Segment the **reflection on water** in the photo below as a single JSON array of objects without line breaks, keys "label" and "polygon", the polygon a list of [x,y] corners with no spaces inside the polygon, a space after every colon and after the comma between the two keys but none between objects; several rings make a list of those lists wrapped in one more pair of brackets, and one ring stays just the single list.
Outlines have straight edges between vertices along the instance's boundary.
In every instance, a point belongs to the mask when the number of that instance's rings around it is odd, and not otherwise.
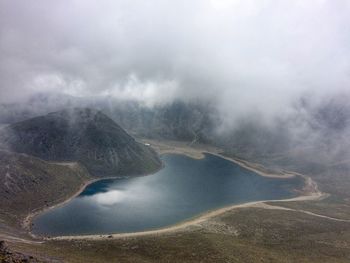
[{"label": "reflection on water", "polygon": [[209,210],[233,204],[259,200],[289,198],[296,195],[294,189],[302,187],[302,178],[277,179],[262,177],[235,164],[219,157],[207,153],[204,159],[198,160],[181,155],[168,154],[161,157],[166,167],[155,174],[141,177],[103,180],[89,185],[80,195],[61,207],[56,208],[47,212],[35,219],[33,232],[38,234],[55,235],[104,234],[122,232],[129,232],[142,231],[167,226],[189,218]]}]

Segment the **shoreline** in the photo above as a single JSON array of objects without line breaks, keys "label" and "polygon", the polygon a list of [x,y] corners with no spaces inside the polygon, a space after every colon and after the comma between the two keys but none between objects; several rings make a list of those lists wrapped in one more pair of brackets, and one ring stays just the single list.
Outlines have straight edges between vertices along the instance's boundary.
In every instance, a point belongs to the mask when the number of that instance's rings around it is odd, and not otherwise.
[{"label": "shoreline", "polygon": [[216,147],[207,145],[200,145],[195,148],[187,145],[185,142],[168,141],[164,141],[150,140],[143,139],[142,142],[150,145],[159,155],[166,154],[182,154],[194,159],[203,159],[206,153],[209,154],[214,155],[236,164],[263,177],[276,178],[281,178],[283,179],[288,178],[292,178],[296,176],[300,176],[305,178],[305,176],[301,174],[295,172],[285,171],[281,171],[281,173],[274,173],[264,170],[266,169],[263,165],[234,157],[230,157],[222,154],[222,150]]},{"label": "shoreline", "polygon": [[[301,176],[304,177],[304,175],[292,172],[284,172],[280,174],[270,173],[266,171],[259,170],[258,164],[247,161],[242,160],[235,158],[226,156],[219,153],[214,153],[205,151],[202,153],[206,153],[211,154],[232,162],[247,170],[251,171],[261,176],[271,178],[279,179],[293,178],[297,176]],[[264,167],[260,165],[259,165],[262,169]]]},{"label": "shoreline", "polygon": [[[327,197],[329,195],[319,191],[317,184],[310,177],[300,174],[292,172],[284,172],[280,174],[269,173],[258,169],[264,167],[257,164],[251,163],[247,161],[240,160],[222,155],[216,149],[212,151],[207,149],[197,149],[187,146],[180,147],[165,145],[159,141],[157,146],[151,143],[150,145],[159,155],[166,154],[182,154],[195,159],[200,159],[204,158],[206,153],[214,155],[234,163],[261,176],[279,179],[292,178],[296,176],[301,176],[304,180],[305,184],[301,191],[305,195],[297,196],[292,198],[275,200],[262,200],[232,205],[205,212],[187,220],[162,228],[151,230],[137,232],[104,234],[82,235],[72,235],[51,237],[37,236],[31,232],[31,228],[34,217],[46,211],[63,205],[70,201],[81,193],[88,185],[101,180],[115,179],[120,177],[96,178],[85,182],[81,185],[78,191],[64,201],[57,204],[34,211],[28,214],[23,221],[22,227],[26,230],[32,238],[44,240],[99,240],[138,237],[171,233],[182,230],[192,226],[196,226],[212,218],[233,210],[241,208],[256,207],[262,207],[267,202],[290,202],[297,201],[320,200]],[[159,145],[173,148],[159,150]]]},{"label": "shoreline", "polygon": [[267,208],[264,206],[266,203],[281,202],[293,202],[300,201],[321,200],[329,195],[319,192],[309,195],[301,196],[293,197],[295,198],[266,200],[256,201],[233,205],[209,211],[174,225],[162,228],[151,230],[135,232],[108,234],[77,235],[68,236],[60,236],[48,238],[43,239],[48,241],[51,240],[55,241],[68,240],[101,240],[131,238],[135,237],[154,236],[174,233],[180,231],[186,231],[187,228],[191,227],[200,226],[200,224],[206,222],[214,217],[219,216],[227,212],[237,209],[253,207],[256,208]]},{"label": "shoreline", "polygon": [[[45,237],[37,235],[36,236],[33,232],[32,234],[32,229],[33,219],[40,214],[41,214],[47,211],[64,205],[82,193],[88,185],[92,184],[96,182],[104,180],[118,179],[127,178],[131,176],[109,176],[111,177],[96,178],[90,179],[86,181],[84,181],[77,191],[72,195],[63,201],[52,205],[47,207],[40,208],[30,212],[22,221],[21,225],[23,229],[27,231],[31,238],[43,240],[45,239]],[[163,162],[160,167],[156,170],[153,172],[149,174],[142,174],[138,175],[138,177],[145,176],[156,173],[157,172],[164,168]],[[55,162],[56,164],[68,166],[75,165],[76,163],[72,162],[74,163],[68,162],[70,163],[62,162],[64,163]]]},{"label": "shoreline", "polygon": [[[61,202],[48,207],[41,208],[31,212],[26,216],[22,222],[22,228],[27,231],[32,238],[38,239],[42,239],[42,237],[36,235],[31,232],[31,228],[33,221],[33,220],[36,216],[45,212],[52,209],[62,206],[70,201],[74,198],[76,197],[83,192],[86,187],[91,184],[100,180],[102,179],[93,179],[85,182],[84,182],[74,194],[63,201]],[[110,178],[105,178],[108,179],[112,179]]]}]

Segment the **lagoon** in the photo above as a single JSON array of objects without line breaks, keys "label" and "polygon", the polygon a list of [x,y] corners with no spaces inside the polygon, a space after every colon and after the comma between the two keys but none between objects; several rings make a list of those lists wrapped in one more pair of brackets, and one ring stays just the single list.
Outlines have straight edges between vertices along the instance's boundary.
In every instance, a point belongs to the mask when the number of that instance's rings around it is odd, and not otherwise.
[{"label": "lagoon", "polygon": [[287,178],[270,178],[261,176],[223,158],[206,153],[204,159],[194,159],[183,155],[173,154],[164,154],[161,158],[165,167],[153,175],[125,178],[100,180],[87,186],[82,193],[63,205],[49,210],[41,214],[34,219],[32,233],[40,235],[56,236],[69,235],[79,235],[123,233],[143,231],[161,228],[172,225],[199,215],[207,211],[221,208],[230,205],[262,200],[270,200],[291,198],[297,196],[297,190],[303,188],[303,179],[299,177]]}]

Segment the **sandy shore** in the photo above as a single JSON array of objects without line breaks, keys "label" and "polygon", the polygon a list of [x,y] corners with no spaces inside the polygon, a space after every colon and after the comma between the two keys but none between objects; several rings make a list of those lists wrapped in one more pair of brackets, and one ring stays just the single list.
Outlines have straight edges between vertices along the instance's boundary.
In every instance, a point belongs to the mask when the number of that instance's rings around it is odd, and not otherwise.
[{"label": "sandy shore", "polygon": [[261,165],[256,163],[243,160],[236,158],[228,157],[222,154],[222,150],[219,148],[207,145],[199,144],[194,147],[190,147],[186,142],[166,141],[148,140],[142,140],[142,142],[148,144],[158,152],[158,154],[165,154],[169,153],[178,154],[182,154],[195,159],[201,159],[205,157],[205,153],[212,154],[232,162],[246,169],[265,177],[276,178],[291,178],[297,176],[304,176],[293,172],[283,171],[279,173],[275,173],[268,171],[265,167]]},{"label": "sandy shore", "polygon": [[59,203],[33,211],[26,216],[22,223],[22,227],[29,232],[30,236],[34,238],[42,238],[39,236],[37,236],[31,232],[31,228],[34,217],[44,212],[64,205],[82,193],[87,186],[95,182],[102,180],[114,179],[121,178],[119,177],[105,177],[103,178],[98,178],[89,180],[84,182],[74,194],[63,201]]},{"label": "sandy shore", "polygon": [[74,198],[78,196],[88,185],[97,181],[101,179],[93,179],[85,182],[80,186],[76,193],[71,196],[64,201],[60,203],[47,207],[46,207],[36,210],[33,211],[26,216],[22,223],[22,227],[29,232],[32,237],[35,238],[40,238],[32,233],[31,230],[32,222],[35,216],[36,216],[39,214],[43,213],[48,210],[62,206],[70,201]]},{"label": "sandy shore", "polygon": [[[43,237],[35,235],[32,231],[32,225],[34,217],[47,211],[64,205],[82,193],[87,186],[95,182],[102,180],[115,179],[122,178],[126,178],[126,176],[113,176],[115,177],[110,177],[96,178],[85,181],[82,184],[79,188],[73,195],[68,197],[63,201],[53,205],[35,210],[28,214],[22,222],[22,228],[28,231],[29,234],[32,238],[37,239],[43,239]],[[76,162],[51,162],[54,164],[60,165],[67,166],[73,169],[78,165]],[[149,174],[145,174],[143,175],[139,175],[142,176],[146,176]],[[161,167],[155,172],[163,168]]]},{"label": "sandy shore", "polygon": [[[203,214],[183,222],[164,228],[154,230],[138,232],[125,233],[102,235],[86,235],[64,236],[60,236],[47,239],[48,240],[98,240],[124,238],[128,238],[146,236],[153,236],[172,233],[180,231],[184,231],[191,227],[201,226],[201,223],[205,222],[215,217],[222,215],[227,212],[237,209],[248,208],[250,207],[253,208],[274,209],[271,205],[266,205],[265,202],[291,202],[298,201],[317,200],[321,200],[329,195],[319,192],[309,195],[301,196],[293,198],[281,200],[265,200],[245,203],[243,204],[234,205],[207,212]],[[291,209],[279,207],[276,207],[276,209],[292,210]]]},{"label": "sandy shore", "polygon": [[207,152],[203,152],[215,155],[232,162],[248,170],[252,171],[257,174],[261,176],[273,178],[292,178],[296,176],[303,176],[303,175],[292,172],[290,172],[284,171],[278,174],[265,171],[264,167],[258,164],[251,162],[245,161],[235,158],[227,157],[221,154],[217,153]]},{"label": "sandy shore", "polygon": [[[209,153],[233,162],[244,168],[254,172],[262,176],[276,178],[288,178],[298,176],[304,177],[305,185],[302,191],[302,195],[294,198],[279,200],[265,200],[229,206],[204,213],[198,216],[171,226],[159,229],[139,232],[129,233],[106,234],[102,235],[85,235],[63,236],[48,238],[44,239],[51,240],[98,240],[118,238],[128,238],[153,235],[158,235],[171,233],[179,231],[183,231],[189,228],[198,226],[214,217],[219,216],[229,211],[237,209],[252,207],[267,208],[266,202],[289,202],[315,200],[320,200],[328,196],[327,194],[320,192],[315,182],[309,177],[296,173],[283,171],[281,174],[269,173],[261,165],[245,161],[224,156],[220,153],[220,149],[213,147],[200,145],[195,148],[187,146],[185,143],[171,142],[162,142],[151,140],[141,140],[145,143],[149,144],[160,154],[172,153],[179,154],[183,154],[192,158],[200,159],[204,157],[204,153]],[[66,203],[80,193],[80,191],[65,202]],[[91,182],[87,182],[82,188],[83,189]]]}]

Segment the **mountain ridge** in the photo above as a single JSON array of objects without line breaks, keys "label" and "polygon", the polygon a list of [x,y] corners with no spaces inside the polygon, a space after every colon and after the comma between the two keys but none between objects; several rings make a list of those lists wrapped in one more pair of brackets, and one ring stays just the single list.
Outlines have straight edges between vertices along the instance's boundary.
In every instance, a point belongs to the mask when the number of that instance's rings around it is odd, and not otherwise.
[{"label": "mountain ridge", "polygon": [[106,176],[133,175],[149,173],[159,169],[161,163],[156,153],[150,148],[138,142],[133,138],[111,119],[100,111],[87,108],[71,108],[73,109],[64,110],[33,118],[12,124],[2,129],[0,137],[4,148],[14,152],[24,153],[49,161],[76,161],[84,165],[93,176],[101,177]]}]

